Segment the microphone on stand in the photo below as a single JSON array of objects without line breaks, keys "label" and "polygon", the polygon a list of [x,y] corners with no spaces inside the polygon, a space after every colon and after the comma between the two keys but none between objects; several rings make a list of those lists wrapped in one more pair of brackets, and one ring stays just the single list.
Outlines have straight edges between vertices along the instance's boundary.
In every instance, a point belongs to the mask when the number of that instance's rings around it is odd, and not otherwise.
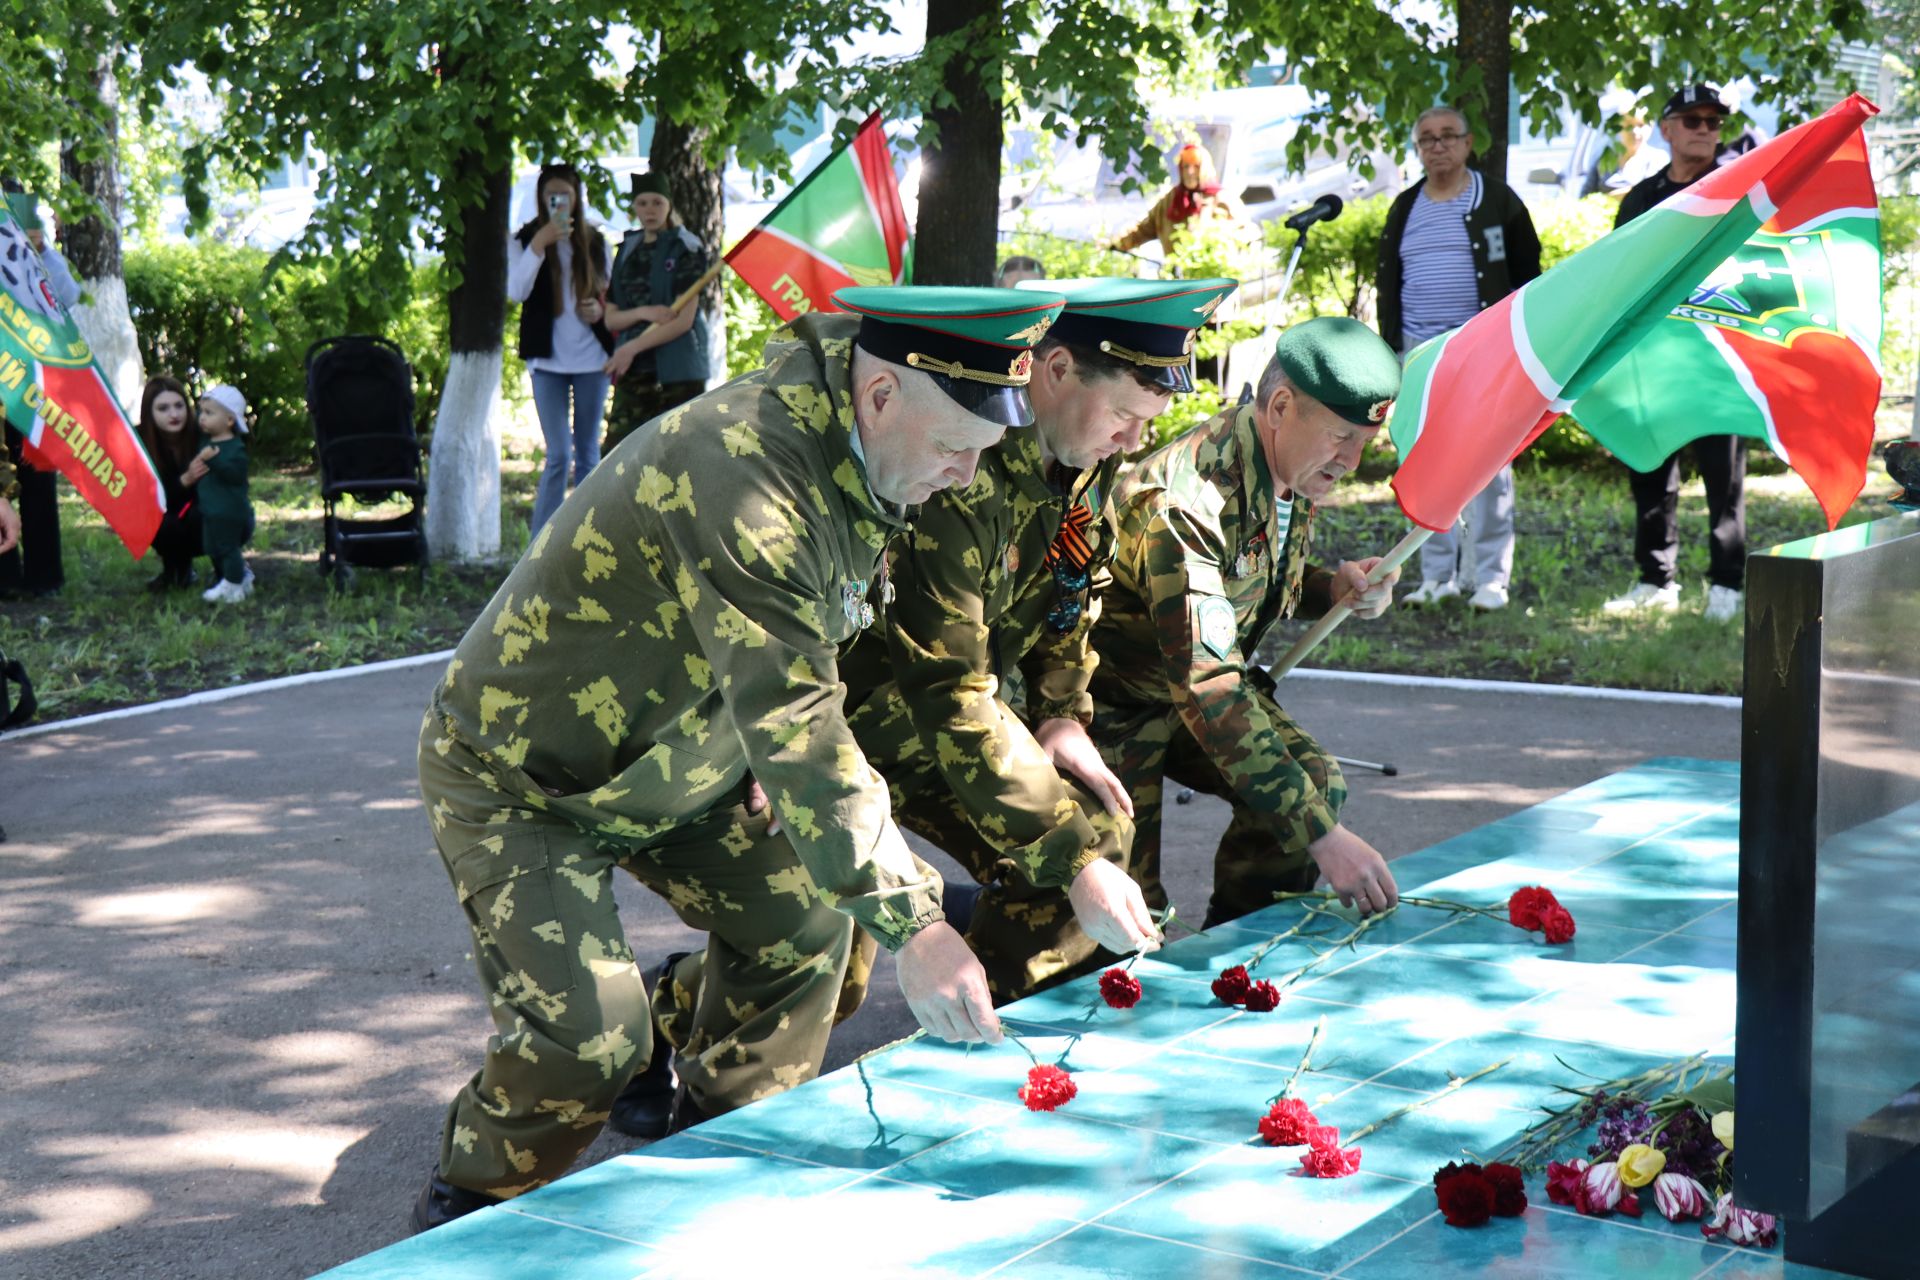
[{"label": "microphone on stand", "polygon": [[1338,195],[1329,193],[1321,196],[1311,205],[1293,214],[1285,220],[1284,225],[1289,229],[1303,234],[1313,224],[1334,219],[1343,211],[1344,203]]}]

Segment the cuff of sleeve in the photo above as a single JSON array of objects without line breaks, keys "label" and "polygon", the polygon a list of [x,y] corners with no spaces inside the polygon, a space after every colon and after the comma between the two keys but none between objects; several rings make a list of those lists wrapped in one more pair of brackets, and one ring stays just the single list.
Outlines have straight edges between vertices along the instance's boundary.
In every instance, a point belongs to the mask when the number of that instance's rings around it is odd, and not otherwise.
[{"label": "cuff of sleeve", "polygon": [[1059,718],[1076,720],[1084,726],[1090,728],[1093,721],[1093,699],[1089,693],[1083,692],[1072,697],[1046,701],[1039,705],[1037,717],[1041,720]]},{"label": "cuff of sleeve", "polygon": [[1299,825],[1307,834],[1307,845],[1320,839],[1332,831],[1339,821],[1338,812],[1323,798],[1317,794],[1298,810]]},{"label": "cuff of sleeve", "polygon": [[1055,888],[1066,887],[1097,853],[1099,838],[1085,814],[1076,810],[1072,816],[1040,839],[1020,848],[1007,850],[1005,856],[1011,859],[1024,877],[1036,887]]},{"label": "cuff of sleeve", "polygon": [[868,930],[889,953],[896,953],[913,937],[929,926],[947,920],[937,894],[929,905],[916,902],[916,910],[904,929],[894,936]]},{"label": "cuff of sleeve", "polygon": [[1095,861],[1104,856],[1102,849],[1098,844],[1091,844],[1085,848],[1070,862],[1068,874],[1064,883],[1070,886],[1077,876]]}]

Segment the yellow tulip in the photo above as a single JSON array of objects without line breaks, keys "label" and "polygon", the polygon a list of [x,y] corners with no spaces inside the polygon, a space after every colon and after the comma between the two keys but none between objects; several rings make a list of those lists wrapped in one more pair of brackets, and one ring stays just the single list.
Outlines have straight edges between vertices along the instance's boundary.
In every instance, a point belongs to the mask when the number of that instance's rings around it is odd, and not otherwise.
[{"label": "yellow tulip", "polygon": [[1734,1111],[1728,1110],[1714,1115],[1711,1120],[1711,1129],[1715,1138],[1730,1151],[1734,1148]]},{"label": "yellow tulip", "polygon": [[1654,1181],[1663,1170],[1666,1163],[1666,1156],[1664,1152],[1644,1143],[1635,1143],[1624,1148],[1617,1159],[1621,1181],[1628,1187],[1637,1189],[1648,1185]]}]

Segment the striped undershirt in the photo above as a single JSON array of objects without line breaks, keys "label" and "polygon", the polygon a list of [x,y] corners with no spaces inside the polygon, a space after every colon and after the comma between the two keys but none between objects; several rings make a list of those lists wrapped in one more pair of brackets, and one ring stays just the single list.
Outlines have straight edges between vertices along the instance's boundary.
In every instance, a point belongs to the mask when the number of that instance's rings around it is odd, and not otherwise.
[{"label": "striped undershirt", "polygon": [[1403,342],[1407,348],[1466,322],[1480,311],[1475,263],[1465,221],[1469,212],[1481,202],[1482,176],[1469,169],[1467,186],[1453,200],[1431,201],[1424,186],[1419,191],[1408,216],[1400,246],[1403,270],[1402,291]]}]

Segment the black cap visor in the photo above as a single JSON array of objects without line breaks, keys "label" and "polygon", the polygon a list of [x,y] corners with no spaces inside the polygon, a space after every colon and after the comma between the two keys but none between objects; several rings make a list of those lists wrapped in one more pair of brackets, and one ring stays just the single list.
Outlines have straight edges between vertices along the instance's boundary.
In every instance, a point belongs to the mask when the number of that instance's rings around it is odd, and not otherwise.
[{"label": "black cap visor", "polygon": [[932,381],[952,399],[977,417],[1011,428],[1026,428],[1033,424],[1033,415],[1026,387],[1005,387],[923,370]]}]

